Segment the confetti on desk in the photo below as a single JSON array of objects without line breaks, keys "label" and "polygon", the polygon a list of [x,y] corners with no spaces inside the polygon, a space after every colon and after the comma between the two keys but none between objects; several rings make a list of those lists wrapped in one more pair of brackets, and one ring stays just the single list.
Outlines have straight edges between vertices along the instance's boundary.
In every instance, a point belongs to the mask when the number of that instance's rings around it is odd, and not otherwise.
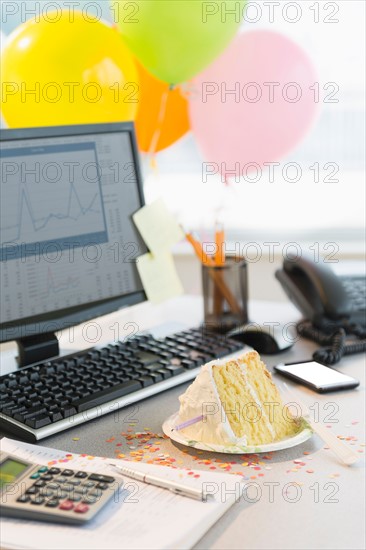
[{"label": "confetti on desk", "polygon": [[[273,476],[274,465],[278,466],[278,461],[273,459],[278,458],[278,453],[230,455],[216,454],[190,448],[176,448],[172,443],[169,437],[162,433],[153,431],[146,426],[140,431],[134,431],[130,426],[125,431],[108,435],[106,442],[111,445],[111,451],[117,458],[132,462],[141,462],[149,464],[156,464],[176,469],[182,469],[182,475],[193,475],[188,472],[199,469],[210,471],[230,473],[239,476],[245,481],[265,479],[269,475]],[[332,452],[321,447],[314,451],[303,451],[299,448],[299,453],[295,459],[282,462],[283,471],[291,478],[291,483],[304,484],[296,479],[299,475],[309,478],[320,477],[328,479],[335,479],[341,476],[341,472],[333,472],[334,463],[329,461],[329,469],[325,468],[323,463],[321,469],[316,467],[317,458],[322,454]],[[353,435],[338,434],[337,437],[350,445],[357,445],[359,454],[364,452],[365,442],[359,443],[357,438]],[[172,448],[175,456],[171,456]],[[353,428],[350,421],[349,426]]]}]

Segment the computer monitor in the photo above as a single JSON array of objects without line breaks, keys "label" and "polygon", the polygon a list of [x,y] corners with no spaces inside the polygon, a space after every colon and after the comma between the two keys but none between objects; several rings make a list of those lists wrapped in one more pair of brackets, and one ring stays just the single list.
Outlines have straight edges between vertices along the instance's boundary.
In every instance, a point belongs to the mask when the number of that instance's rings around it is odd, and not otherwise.
[{"label": "computer monitor", "polygon": [[136,266],[136,258],[147,250],[135,227],[132,216],[144,203],[133,123],[111,123],[106,124],[2,130],[0,143],[1,161],[1,211],[0,259],[1,293],[0,341],[17,340],[19,347],[21,364],[27,364],[58,354],[58,343],[54,336],[55,332],[130,305],[138,303],[146,299]]}]

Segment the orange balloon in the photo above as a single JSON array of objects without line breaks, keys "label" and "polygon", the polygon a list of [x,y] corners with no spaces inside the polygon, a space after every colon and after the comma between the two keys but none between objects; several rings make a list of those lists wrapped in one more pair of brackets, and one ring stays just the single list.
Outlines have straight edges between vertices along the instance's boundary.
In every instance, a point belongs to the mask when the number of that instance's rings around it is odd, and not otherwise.
[{"label": "orange balloon", "polygon": [[136,60],[139,76],[140,93],[139,100],[139,108],[135,121],[135,125],[139,149],[143,152],[147,152],[153,154],[166,148],[172,144],[190,130],[190,124],[188,112],[188,101],[184,96],[182,90],[178,87],[170,89],[169,84],[159,80],[146,71]]}]

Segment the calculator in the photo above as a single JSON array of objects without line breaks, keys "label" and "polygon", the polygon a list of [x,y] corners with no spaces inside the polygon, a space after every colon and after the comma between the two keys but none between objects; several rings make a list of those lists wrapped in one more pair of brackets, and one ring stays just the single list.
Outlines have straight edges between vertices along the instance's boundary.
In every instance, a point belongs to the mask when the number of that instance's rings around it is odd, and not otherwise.
[{"label": "calculator", "polygon": [[28,462],[4,452],[0,452],[0,494],[2,515],[20,518],[82,525],[93,519],[103,506],[109,502],[114,496],[118,498],[120,485],[114,477],[90,472],[50,467]]}]

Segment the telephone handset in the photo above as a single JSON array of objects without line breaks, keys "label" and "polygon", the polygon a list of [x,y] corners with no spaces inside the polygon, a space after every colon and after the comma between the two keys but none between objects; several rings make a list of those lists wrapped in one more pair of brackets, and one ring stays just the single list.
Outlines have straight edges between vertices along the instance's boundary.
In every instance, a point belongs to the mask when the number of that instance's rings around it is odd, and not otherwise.
[{"label": "telephone handset", "polygon": [[[366,334],[366,330],[359,324],[355,323],[354,314],[351,301],[341,281],[329,267],[321,262],[316,264],[306,257],[289,256],[284,260],[283,269],[276,271],[276,276],[289,298],[306,318],[298,324],[297,328],[300,335],[315,341],[325,347],[315,352],[313,358],[318,361],[329,365],[334,364],[340,360],[343,355],[360,352],[366,350]],[[347,342],[347,336],[353,340],[351,343]]]}]

